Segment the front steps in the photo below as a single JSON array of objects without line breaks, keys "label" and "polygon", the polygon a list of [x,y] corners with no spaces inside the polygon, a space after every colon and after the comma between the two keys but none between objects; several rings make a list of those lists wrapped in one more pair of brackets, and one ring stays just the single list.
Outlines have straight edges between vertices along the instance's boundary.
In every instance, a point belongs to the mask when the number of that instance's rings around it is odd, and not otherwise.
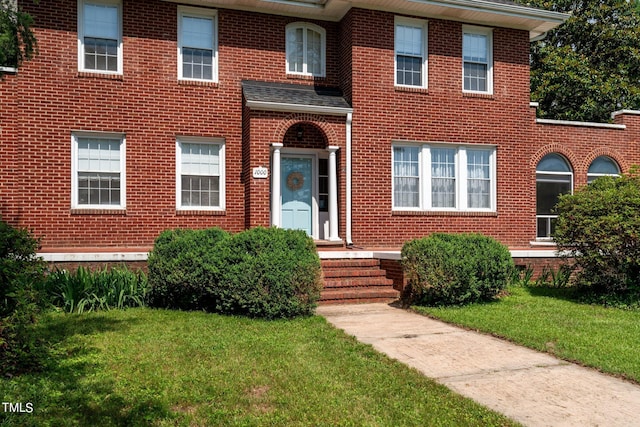
[{"label": "front steps", "polygon": [[400,292],[393,288],[393,281],[387,278],[384,270],[380,268],[380,259],[323,259],[322,262],[323,280],[324,286],[321,294],[319,303],[323,305],[332,304],[362,303],[373,302],[392,302],[398,299]]}]

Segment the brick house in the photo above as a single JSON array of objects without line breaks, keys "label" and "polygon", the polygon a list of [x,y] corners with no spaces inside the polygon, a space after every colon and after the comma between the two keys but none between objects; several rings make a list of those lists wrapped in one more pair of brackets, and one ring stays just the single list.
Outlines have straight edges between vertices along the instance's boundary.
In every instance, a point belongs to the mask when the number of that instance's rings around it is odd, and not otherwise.
[{"label": "brick house", "polygon": [[520,6],[506,0],[481,1],[337,0],[191,0],[183,2],[154,0],[52,0],[36,4],[26,0],[20,3],[35,19],[40,54],[17,72],[7,72],[0,82],[0,216],[9,222],[31,228],[42,240],[42,254],[51,261],[86,261],[143,260],[155,237],[166,228],[219,226],[232,232],[260,225],[304,229],[322,245],[331,244],[343,249],[327,257],[385,256],[374,249],[398,250],[404,241],[436,231],[481,232],[503,241],[522,264],[552,255],[553,206],[558,193],[572,190],[598,175],[624,172],[639,161],[640,112],[616,111],[613,125],[537,120],[529,91],[529,43],[567,19],[563,14]]}]

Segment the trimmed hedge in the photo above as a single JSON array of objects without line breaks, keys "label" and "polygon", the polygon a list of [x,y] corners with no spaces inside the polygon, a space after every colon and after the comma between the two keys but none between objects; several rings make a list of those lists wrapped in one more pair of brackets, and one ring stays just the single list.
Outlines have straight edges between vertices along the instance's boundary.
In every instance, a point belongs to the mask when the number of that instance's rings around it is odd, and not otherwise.
[{"label": "trimmed hedge", "polygon": [[220,279],[219,244],[229,238],[230,234],[218,228],[198,230],[184,229],[167,230],[161,233],[155,241],[154,246],[148,257],[148,276],[149,290],[147,296],[148,304],[153,307],[189,310],[208,309],[215,305],[212,288]]},{"label": "trimmed hedge", "polygon": [[227,314],[237,314],[268,319],[293,317],[312,314],[320,295],[321,284],[320,263],[313,240],[302,231],[259,227],[231,235],[219,229],[166,231],[157,238],[149,260],[149,306],[184,309],[198,309]]},{"label": "trimmed hedge", "polygon": [[507,248],[492,238],[477,234],[451,234],[435,233],[426,238],[413,240],[405,244],[402,249],[402,263],[408,283],[403,294],[403,299],[406,303],[418,305],[459,305],[494,299],[506,286],[514,268],[513,260]]}]

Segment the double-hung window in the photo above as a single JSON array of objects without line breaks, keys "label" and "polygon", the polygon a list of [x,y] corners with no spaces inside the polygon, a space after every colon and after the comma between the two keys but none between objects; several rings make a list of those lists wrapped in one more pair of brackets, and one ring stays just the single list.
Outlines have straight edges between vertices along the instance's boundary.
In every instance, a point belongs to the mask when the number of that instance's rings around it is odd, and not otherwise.
[{"label": "double-hung window", "polygon": [[178,7],[178,71],[179,79],[217,82],[218,77],[217,62],[217,14],[215,10],[201,9],[186,7]]},{"label": "double-hung window", "polygon": [[395,22],[395,85],[400,86],[418,87],[427,88],[427,25],[425,21],[396,17]]},{"label": "double-hung window", "polygon": [[491,29],[479,27],[470,27],[464,26],[463,31],[463,91],[489,94],[493,93],[493,63],[492,52],[493,48],[492,33]]},{"label": "double-hung window", "polygon": [[223,210],[225,206],[224,153],[224,141],[219,139],[212,140],[189,138],[182,138],[177,140],[177,173],[176,186],[177,208],[181,210]]},{"label": "double-hung window", "polygon": [[287,25],[286,30],[286,69],[288,74],[293,74],[318,77],[325,77],[325,69],[326,31],[321,27],[310,23],[298,22]]},{"label": "double-hung window", "polygon": [[468,145],[459,146],[446,144],[422,145],[393,144],[393,210],[470,211],[488,211],[492,212],[496,210],[496,184],[495,147]]},{"label": "double-hung window", "polygon": [[87,133],[74,133],[72,137],[72,208],[125,209],[125,139],[123,135],[119,134]]},{"label": "double-hung window", "polygon": [[122,74],[123,67],[122,48],[122,9],[120,1],[110,0],[79,0],[78,5],[78,59],[80,71],[97,72],[113,74]]}]

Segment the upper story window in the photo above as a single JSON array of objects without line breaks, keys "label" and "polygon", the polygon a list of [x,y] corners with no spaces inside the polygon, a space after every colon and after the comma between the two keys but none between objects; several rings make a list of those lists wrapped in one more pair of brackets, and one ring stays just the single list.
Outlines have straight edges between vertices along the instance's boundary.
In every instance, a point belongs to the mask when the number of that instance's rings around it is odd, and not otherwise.
[{"label": "upper story window", "polygon": [[177,142],[177,179],[176,183],[177,201],[177,208],[185,210],[221,210],[225,208],[224,140],[218,139],[214,140],[190,138],[179,138]]},{"label": "upper story window", "polygon": [[178,73],[179,79],[189,80],[210,81],[218,81],[217,58],[217,12],[213,10],[187,7],[178,7]]},{"label": "upper story window", "polygon": [[493,49],[492,30],[487,28],[465,26],[463,29],[463,91],[489,94],[493,93],[493,64],[492,51]]},{"label": "upper story window", "polygon": [[424,21],[396,17],[395,22],[395,84],[399,86],[421,87],[426,89],[427,85],[427,23]]},{"label": "upper story window", "polygon": [[571,193],[573,188],[573,173],[569,164],[564,157],[556,153],[550,153],[543,157],[538,164],[536,171],[536,206],[537,228],[537,238],[542,239],[551,239],[555,229],[557,215],[554,211],[555,206],[558,202],[561,194]]},{"label": "upper story window", "polygon": [[496,211],[496,187],[495,148],[483,146],[415,145],[393,144],[393,208],[397,210],[434,210],[457,211]]},{"label": "upper story window", "polygon": [[607,156],[599,156],[593,161],[589,167],[587,175],[587,180],[589,184],[596,179],[603,176],[614,176],[616,177],[620,175],[620,169],[618,165],[614,160]]},{"label": "upper story window", "polygon": [[78,52],[79,70],[84,71],[117,74],[122,74],[123,67],[122,48],[122,9],[120,0],[78,0]]},{"label": "upper story window", "polygon": [[72,138],[72,208],[125,209],[125,140],[123,135],[119,134],[87,133],[73,133]]},{"label": "upper story window", "polygon": [[326,32],[322,27],[309,23],[297,22],[287,25],[286,30],[286,63],[287,73],[308,76],[321,77],[325,77],[326,60],[325,56],[326,44]]}]

